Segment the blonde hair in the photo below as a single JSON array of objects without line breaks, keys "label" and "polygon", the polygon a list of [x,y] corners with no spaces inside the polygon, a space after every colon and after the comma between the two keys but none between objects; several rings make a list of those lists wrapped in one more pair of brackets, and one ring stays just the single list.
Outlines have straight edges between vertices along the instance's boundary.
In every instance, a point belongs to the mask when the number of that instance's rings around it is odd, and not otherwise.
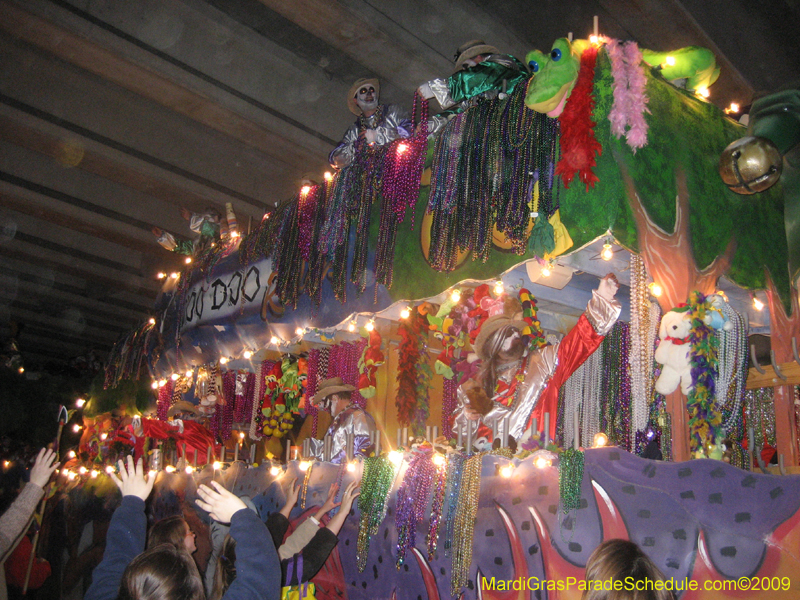
[{"label": "blonde hair", "polygon": [[[655,564],[635,543],[620,539],[613,539],[604,542],[598,546],[590,556],[586,566],[586,581],[601,582],[622,582],[622,589],[585,589],[581,600],[670,600],[674,598],[670,591],[652,589],[655,581],[665,581],[665,577]],[[631,585],[624,585],[631,582],[647,582],[646,589],[630,589]]]}]

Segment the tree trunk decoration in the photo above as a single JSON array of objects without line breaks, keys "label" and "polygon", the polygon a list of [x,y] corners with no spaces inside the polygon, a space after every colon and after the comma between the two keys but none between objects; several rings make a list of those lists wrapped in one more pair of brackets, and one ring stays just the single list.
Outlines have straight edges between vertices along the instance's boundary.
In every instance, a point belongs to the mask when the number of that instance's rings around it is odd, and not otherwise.
[{"label": "tree trunk decoration", "polygon": [[724,252],[703,269],[698,268],[694,259],[689,228],[690,211],[688,190],[685,172],[679,168],[676,173],[677,190],[676,205],[676,219],[673,233],[667,233],[651,220],[640,199],[634,183],[623,164],[620,163],[628,198],[637,226],[639,253],[644,260],[648,271],[662,288],[664,293],[657,299],[665,312],[688,299],[692,291],[698,291],[708,295],[715,291],[718,278],[729,269],[736,247],[736,240],[732,236]]}]

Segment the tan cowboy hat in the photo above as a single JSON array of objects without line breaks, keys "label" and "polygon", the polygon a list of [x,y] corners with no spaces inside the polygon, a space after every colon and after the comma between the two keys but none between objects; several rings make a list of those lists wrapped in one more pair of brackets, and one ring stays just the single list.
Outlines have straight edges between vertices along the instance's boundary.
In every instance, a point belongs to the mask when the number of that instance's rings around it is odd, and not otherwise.
[{"label": "tan cowboy hat", "polygon": [[195,415],[199,415],[199,408],[195,405],[189,402],[184,400],[180,400],[170,407],[167,413],[167,417],[171,417],[176,414],[184,412],[191,413]]},{"label": "tan cowboy hat", "polygon": [[380,93],[380,83],[378,79],[372,78],[360,78],[351,87],[348,93],[347,100],[347,104],[350,111],[357,116],[361,116],[362,112],[356,101],[356,96],[360,88],[366,85],[372,85],[375,89],[376,97],[379,97]]},{"label": "tan cowboy hat", "polygon": [[484,350],[486,343],[494,333],[507,326],[513,327],[519,330],[520,334],[528,325],[525,321],[505,315],[496,315],[487,319],[482,325],[473,345],[475,352],[480,360],[485,361],[489,359]]},{"label": "tan cowboy hat", "polygon": [[334,377],[322,381],[319,385],[315,394],[312,399],[312,403],[316,404],[333,394],[340,392],[352,392],[356,390],[355,386],[344,383],[343,379],[340,377]]},{"label": "tan cowboy hat", "polygon": [[455,53],[455,67],[456,71],[460,71],[465,61],[480,55],[496,54],[500,51],[493,46],[487,44],[482,40],[472,40],[460,46]]}]

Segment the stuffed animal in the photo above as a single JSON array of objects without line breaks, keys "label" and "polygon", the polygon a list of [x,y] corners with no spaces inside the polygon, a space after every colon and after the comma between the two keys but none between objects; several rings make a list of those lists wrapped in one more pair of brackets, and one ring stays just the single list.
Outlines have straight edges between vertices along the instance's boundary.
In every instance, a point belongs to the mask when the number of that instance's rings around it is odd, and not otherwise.
[{"label": "stuffed animal", "polygon": [[707,307],[706,314],[704,318],[705,324],[717,330],[729,331],[733,329],[733,324],[723,310],[726,304],[725,300],[718,294],[712,294],[706,297]]},{"label": "stuffed animal", "polygon": [[655,391],[664,395],[670,394],[680,386],[684,395],[688,395],[692,384],[690,361],[690,341],[691,323],[689,316],[688,307],[683,306],[674,309],[664,314],[660,325],[659,332],[660,343],[653,356],[657,362],[663,365],[662,371],[655,384]]}]

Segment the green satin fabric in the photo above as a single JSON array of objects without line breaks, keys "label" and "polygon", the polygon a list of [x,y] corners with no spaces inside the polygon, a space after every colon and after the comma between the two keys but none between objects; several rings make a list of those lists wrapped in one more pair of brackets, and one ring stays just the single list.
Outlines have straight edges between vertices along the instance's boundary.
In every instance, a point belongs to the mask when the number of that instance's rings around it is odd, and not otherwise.
[{"label": "green satin fabric", "polygon": [[528,76],[523,63],[511,56],[517,68],[509,68],[498,63],[487,60],[471,68],[457,72],[448,79],[448,85],[453,102],[459,103],[487,91],[498,89],[502,90],[504,79],[506,83],[506,93],[512,92],[516,85]]}]

